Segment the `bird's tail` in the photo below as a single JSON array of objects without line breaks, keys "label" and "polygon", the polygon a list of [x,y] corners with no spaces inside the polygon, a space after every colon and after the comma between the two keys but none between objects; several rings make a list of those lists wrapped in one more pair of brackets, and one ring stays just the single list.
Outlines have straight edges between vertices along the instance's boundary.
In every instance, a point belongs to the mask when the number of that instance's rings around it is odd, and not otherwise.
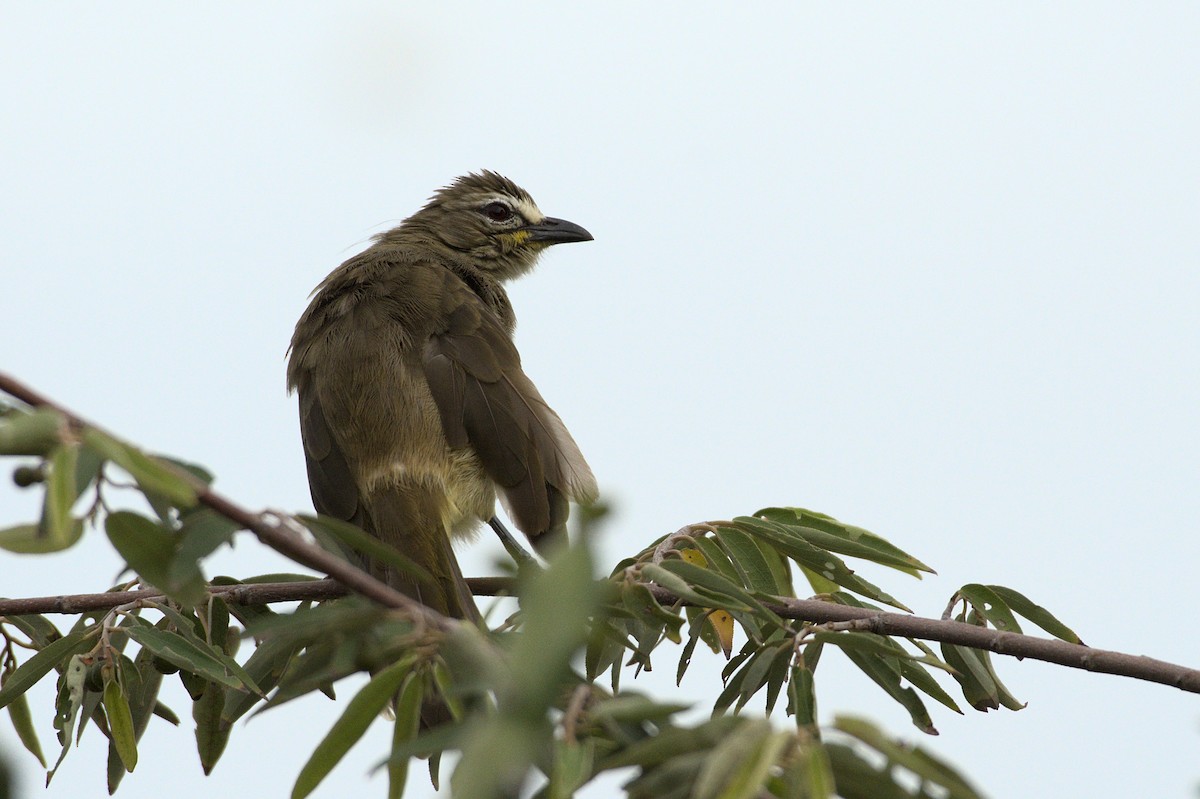
[{"label": "bird's tail", "polygon": [[461,570],[444,526],[438,505],[428,492],[419,488],[400,485],[383,487],[372,492],[369,503],[368,531],[409,558],[427,572],[427,578],[405,572],[390,564],[382,564],[372,561],[366,564],[373,575],[442,615],[477,622],[482,618]]}]

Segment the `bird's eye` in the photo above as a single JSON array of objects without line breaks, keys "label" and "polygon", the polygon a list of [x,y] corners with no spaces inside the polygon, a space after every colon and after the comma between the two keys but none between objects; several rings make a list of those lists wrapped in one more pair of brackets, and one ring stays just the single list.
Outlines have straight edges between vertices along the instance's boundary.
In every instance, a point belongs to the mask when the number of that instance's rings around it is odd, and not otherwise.
[{"label": "bird's eye", "polygon": [[480,209],[482,213],[494,222],[505,222],[512,218],[514,212],[506,204],[497,201],[486,204]]}]

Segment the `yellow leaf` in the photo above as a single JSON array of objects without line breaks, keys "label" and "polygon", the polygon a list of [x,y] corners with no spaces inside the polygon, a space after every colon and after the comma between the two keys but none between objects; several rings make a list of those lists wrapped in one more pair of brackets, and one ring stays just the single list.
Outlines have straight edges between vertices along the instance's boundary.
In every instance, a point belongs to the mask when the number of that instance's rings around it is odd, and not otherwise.
[{"label": "yellow leaf", "polygon": [[732,616],[724,610],[717,610],[708,615],[708,620],[714,630],[720,642],[723,651],[727,659],[731,656],[734,628],[734,621]]}]

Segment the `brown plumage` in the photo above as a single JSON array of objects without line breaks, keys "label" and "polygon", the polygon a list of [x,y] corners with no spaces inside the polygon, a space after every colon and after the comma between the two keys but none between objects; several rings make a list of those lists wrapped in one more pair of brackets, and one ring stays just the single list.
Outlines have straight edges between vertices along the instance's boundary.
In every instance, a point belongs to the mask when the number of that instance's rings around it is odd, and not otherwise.
[{"label": "brown plumage", "polygon": [[528,272],[547,245],[592,239],[582,227],[542,215],[527,192],[494,172],[464,176],[437,192],[425,207],[393,229],[377,236],[372,246],[342,264],[321,283],[297,325],[290,347],[288,386],[299,394],[300,416],[311,493],[317,512],[355,523],[422,565],[434,578],[426,582],[378,564],[366,564],[378,576],[441,613],[464,618],[479,618],[453,553],[449,537],[469,534],[494,515],[497,495],[517,526],[540,551],[564,534],[569,500],[590,501],[596,496],[596,481],[570,434],[524,372],[512,336],[516,320],[502,282]]}]

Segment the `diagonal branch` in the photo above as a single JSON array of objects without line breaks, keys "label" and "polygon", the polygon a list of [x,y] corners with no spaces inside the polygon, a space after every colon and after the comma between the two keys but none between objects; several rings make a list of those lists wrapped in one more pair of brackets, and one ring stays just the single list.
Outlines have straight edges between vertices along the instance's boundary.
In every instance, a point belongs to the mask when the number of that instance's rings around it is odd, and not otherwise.
[{"label": "diagonal branch", "polygon": [[[445,629],[456,623],[438,614],[355,566],[312,543],[290,528],[286,521],[271,514],[254,513],[239,506],[190,474],[164,463],[165,467],[171,468],[194,488],[199,502],[251,532],[263,543],[298,563],[334,578],[351,590],[388,607],[401,609],[435,627]],[[97,428],[9,375],[0,372],[0,390],[32,406],[49,408],[61,414],[74,429]]]}]

